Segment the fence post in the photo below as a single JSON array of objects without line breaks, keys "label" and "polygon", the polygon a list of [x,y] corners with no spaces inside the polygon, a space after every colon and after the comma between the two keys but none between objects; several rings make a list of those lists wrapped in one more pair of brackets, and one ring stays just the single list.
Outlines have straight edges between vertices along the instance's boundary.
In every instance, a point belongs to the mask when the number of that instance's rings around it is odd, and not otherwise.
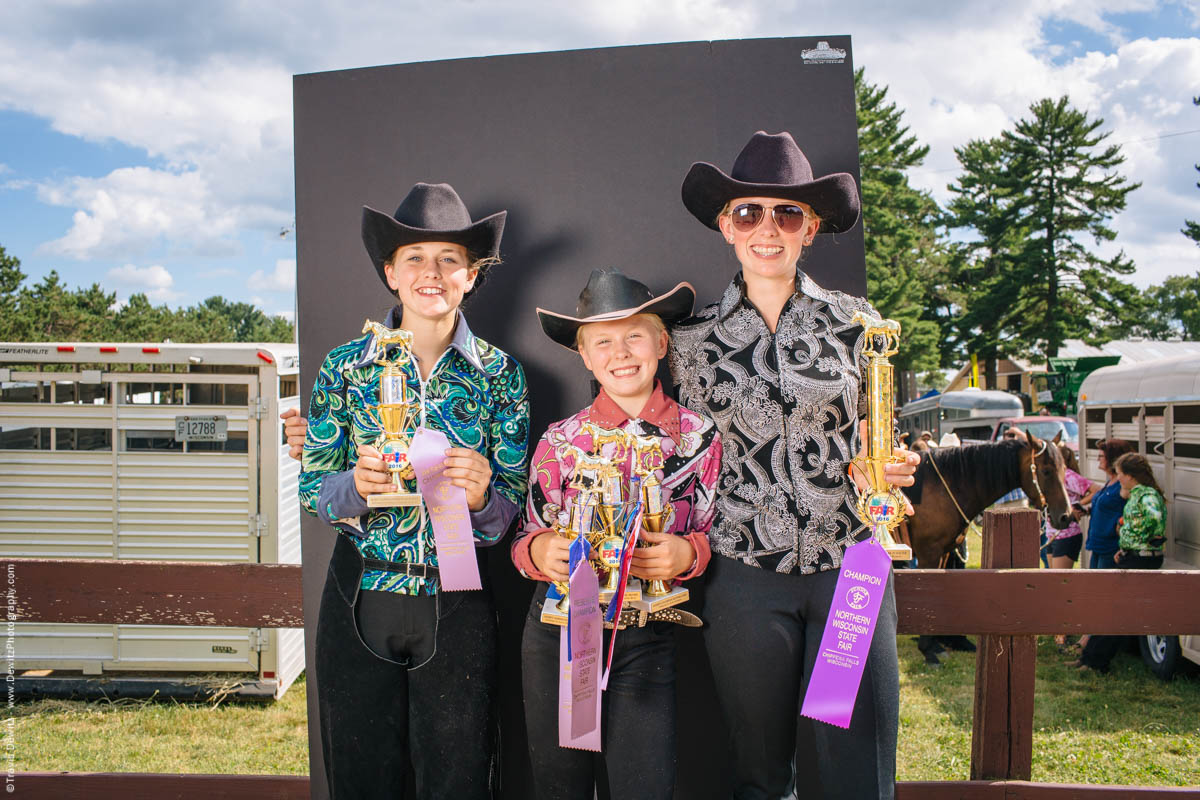
[{"label": "fence post", "polygon": [[[977,653],[970,777],[974,780],[1029,780],[1031,776],[1034,683],[1036,660],[1036,636],[980,636]],[[986,511],[984,520],[981,567],[985,569],[1036,568],[1038,561],[1040,515],[1036,511],[1025,509]]]}]

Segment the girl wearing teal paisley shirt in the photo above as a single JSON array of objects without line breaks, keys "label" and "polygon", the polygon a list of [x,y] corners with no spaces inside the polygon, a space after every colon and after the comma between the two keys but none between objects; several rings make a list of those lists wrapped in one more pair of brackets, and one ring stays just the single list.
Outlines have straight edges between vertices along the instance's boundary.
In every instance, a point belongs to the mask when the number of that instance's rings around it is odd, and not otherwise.
[{"label": "girl wearing teal paisley shirt", "polygon": [[[325,766],[331,798],[398,798],[412,782],[421,800],[491,798],[495,751],[496,625],[485,569],[483,590],[442,594],[431,524],[422,507],[369,508],[369,495],[395,490],[376,445],[381,429],[371,409],[379,403],[380,359],[399,361],[393,351],[383,352],[371,333],[333,349],[322,364],[312,393],[300,484],[302,505],[338,531],[317,625],[316,680]],[[481,279],[481,269],[496,261],[506,212],[474,222],[451,186],[418,183],[392,216],[363,207],[362,236],[378,275],[398,301],[383,326],[412,332],[412,359],[401,367],[411,395],[422,400],[407,433],[421,425],[444,433],[449,440],[443,474],[465,490],[477,547],[493,545],[503,536],[525,495],[528,418],[527,390],[523,372],[516,360],[472,334],[458,306]]]}]

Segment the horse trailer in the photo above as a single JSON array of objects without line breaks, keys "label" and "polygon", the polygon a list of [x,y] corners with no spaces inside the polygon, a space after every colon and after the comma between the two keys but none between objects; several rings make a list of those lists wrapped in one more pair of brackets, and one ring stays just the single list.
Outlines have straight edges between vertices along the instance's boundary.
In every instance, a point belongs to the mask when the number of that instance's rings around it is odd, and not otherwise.
[{"label": "horse trailer", "polygon": [[1002,419],[1021,416],[1025,411],[1019,396],[1002,391],[971,388],[946,392],[917,399],[904,405],[897,414],[897,425],[901,431],[910,433],[910,443],[920,436],[921,432],[927,430],[933,433],[935,443],[945,434],[954,433],[963,441],[989,441],[996,424]]},{"label": "horse trailer", "polygon": [[[1098,464],[1097,442],[1107,438],[1125,439],[1147,458],[1164,493],[1168,510],[1163,569],[1200,570],[1200,355],[1185,356],[1106,367],[1091,373],[1080,386],[1078,422],[1080,427],[1080,463],[1085,475],[1104,479]],[[1171,677],[1182,657],[1200,665],[1200,635],[1176,637],[1146,636],[1140,643],[1144,658],[1159,677]]]},{"label": "horse trailer", "polygon": [[[289,457],[278,415],[298,405],[298,349],[290,344],[0,343],[0,555],[60,559],[119,559],[245,563],[299,563],[301,556],[297,487],[299,463]],[[107,685],[143,680],[195,682],[194,674],[220,674],[248,697],[279,698],[304,669],[303,630],[169,626],[18,623],[14,632],[18,678],[38,679],[41,692],[58,677],[79,686],[104,673]]]}]

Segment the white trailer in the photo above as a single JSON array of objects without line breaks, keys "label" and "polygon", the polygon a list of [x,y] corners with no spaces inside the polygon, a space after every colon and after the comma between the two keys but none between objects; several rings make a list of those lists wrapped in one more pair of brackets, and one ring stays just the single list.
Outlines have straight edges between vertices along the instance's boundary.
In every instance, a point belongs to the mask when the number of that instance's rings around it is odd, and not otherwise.
[{"label": "white trailer", "polygon": [[[299,463],[288,457],[278,414],[298,405],[298,349],[289,344],[0,343],[0,554],[14,557],[165,560],[243,563],[300,563],[301,555],[297,486]],[[17,624],[15,668],[33,676],[46,670],[125,674],[246,673],[247,693],[279,697],[304,669],[303,630],[119,625]]]},{"label": "white trailer", "polygon": [[[1125,439],[1147,458],[1164,493],[1167,505],[1167,525],[1163,569],[1200,570],[1200,355],[1185,356],[1101,368],[1084,378],[1079,396],[1080,462],[1085,475],[1101,481],[1104,477],[1098,465],[1097,442],[1107,438]],[[1200,636],[1141,636],[1142,656],[1160,678],[1172,676],[1182,657],[1200,665]],[[1179,598],[1179,602],[1194,603],[1194,598]]]}]

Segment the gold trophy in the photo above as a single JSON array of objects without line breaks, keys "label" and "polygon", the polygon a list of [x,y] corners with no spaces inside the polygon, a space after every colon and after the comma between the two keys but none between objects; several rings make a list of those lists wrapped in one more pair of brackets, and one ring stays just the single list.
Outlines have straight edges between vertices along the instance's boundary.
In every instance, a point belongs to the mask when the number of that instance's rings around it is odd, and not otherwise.
[{"label": "gold trophy", "polygon": [[[385,328],[382,324],[366,320],[362,333],[373,332],[379,353],[374,363],[383,367],[380,379],[379,404],[369,409],[382,430],[376,445],[398,490],[391,492],[372,494],[368,497],[368,506],[373,508],[416,506],[422,502],[419,493],[404,490],[407,482],[415,479],[415,473],[408,459],[408,450],[411,443],[408,428],[418,402],[413,402],[402,367],[411,361],[412,333],[406,330]],[[388,347],[398,345],[396,360],[387,360]]]},{"label": "gold trophy", "polygon": [[[606,579],[599,591],[601,604],[611,603],[620,588],[620,571],[624,550],[623,523],[628,507],[626,482],[617,464],[625,459],[629,451],[629,437],[624,431],[602,428],[590,422],[584,422],[581,427],[591,436],[593,453],[590,460],[599,494],[598,517],[603,526],[593,544],[596,561],[606,570]],[[637,600],[641,597],[640,580],[629,579],[624,596],[625,603]],[[604,445],[615,445],[609,457],[603,454]]]},{"label": "gold trophy", "polygon": [[893,453],[893,368],[888,357],[898,352],[900,327],[896,320],[886,320],[860,311],[855,314],[852,321],[863,326],[866,339],[864,353],[867,357],[867,400],[868,406],[865,457],[861,454],[853,461],[855,467],[866,471],[869,489],[858,493],[857,513],[870,527],[874,536],[893,560],[909,560],[912,556],[911,548],[894,540],[892,533],[904,517],[904,496],[898,488],[887,483],[885,477],[885,465],[902,462]]},{"label": "gold trophy", "polygon": [[[655,472],[663,467],[664,458],[659,439],[652,436],[634,436],[632,445],[633,453],[632,471],[640,478],[640,490],[643,507],[642,527],[648,531],[658,533],[668,529],[674,520],[674,509],[671,503],[664,503],[662,485]],[[689,590],[683,587],[672,587],[665,580],[655,579],[644,585],[641,598],[633,603],[637,608],[649,612],[658,611],[685,602],[689,597]]]}]

